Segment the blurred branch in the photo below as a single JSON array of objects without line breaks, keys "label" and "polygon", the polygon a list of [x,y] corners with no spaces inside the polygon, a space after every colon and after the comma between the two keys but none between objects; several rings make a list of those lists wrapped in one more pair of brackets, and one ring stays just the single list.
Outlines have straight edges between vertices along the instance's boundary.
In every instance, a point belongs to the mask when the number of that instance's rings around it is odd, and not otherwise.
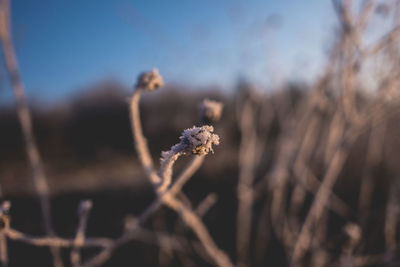
[{"label": "blurred branch", "polygon": [[378,54],[382,49],[386,47],[390,44],[396,41],[400,36],[400,26],[397,26],[393,29],[374,44],[369,47],[364,51],[362,52],[366,55],[370,55],[369,56]]},{"label": "blurred branch", "polygon": [[92,203],[90,200],[86,200],[81,202],[78,209],[79,221],[79,222],[73,248],[72,248],[70,256],[71,260],[71,265],[75,267],[79,267],[81,263],[80,250],[85,241],[85,235],[87,224],[88,217],[91,209],[92,207]]},{"label": "blurred branch", "polygon": [[250,96],[245,101],[240,113],[241,115],[238,122],[241,133],[241,138],[239,152],[239,176],[237,188],[238,207],[237,218],[236,244],[237,262],[237,266],[248,266],[249,254],[251,235],[251,228],[252,224],[254,195],[253,185],[255,177],[255,169],[257,162],[257,150],[262,146],[258,141],[256,121],[256,107],[252,92],[249,92]]},{"label": "blurred branch", "polygon": [[[43,246],[60,248],[64,248],[71,247],[75,246],[75,239],[65,239],[57,237],[35,237],[21,232],[11,228],[5,232],[6,236],[12,240],[18,241],[30,244],[36,246]],[[82,247],[107,247],[109,246],[114,242],[110,239],[106,238],[86,238],[84,244],[83,242]]]},{"label": "blurred branch", "polygon": [[[329,198],[329,195],[336,180],[341,171],[346,159],[348,155],[349,149],[346,145],[340,145],[334,154],[330,164],[319,188],[309,212],[303,225],[297,240],[294,247],[292,259],[292,264],[297,265],[300,261],[304,255],[311,243],[312,237],[311,231],[313,226],[321,217],[327,202]],[[356,135],[352,132],[348,137],[349,140],[345,143],[352,143],[351,141],[355,139]]]},{"label": "blurred branch", "polygon": [[161,181],[154,169],[154,164],[147,145],[147,141],[143,134],[140,117],[139,107],[139,103],[143,89],[137,89],[134,93],[131,99],[130,106],[131,124],[132,126],[133,136],[135,140],[135,146],[138,152],[139,159],[146,173],[153,185],[158,185]]},{"label": "blurred branch", "polygon": [[0,209],[0,226],[1,224],[0,233],[0,260],[1,266],[6,267],[8,266],[8,251],[7,240],[5,232],[9,227],[10,222],[9,211],[11,205],[9,201],[6,201],[1,204]]},{"label": "blurred branch", "polygon": [[[14,93],[17,104],[17,111],[23,134],[25,141],[27,156],[33,172],[33,181],[37,192],[39,196],[45,230],[47,234],[54,235],[54,231],[52,227],[49,194],[49,190],[41,158],[34,136],[31,116],[25,95],[23,83],[19,71],[16,55],[12,41],[11,35],[10,18],[10,5],[9,0],[0,0],[0,38],[2,46],[5,63]],[[60,253],[56,248],[51,249],[54,266],[59,267],[63,266]]]}]

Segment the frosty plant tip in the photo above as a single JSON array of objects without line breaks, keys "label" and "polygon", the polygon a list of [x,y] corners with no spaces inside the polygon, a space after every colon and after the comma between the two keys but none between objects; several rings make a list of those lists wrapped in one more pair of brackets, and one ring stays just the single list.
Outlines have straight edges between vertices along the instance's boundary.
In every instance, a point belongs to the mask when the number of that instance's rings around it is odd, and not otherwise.
[{"label": "frosty plant tip", "polygon": [[194,127],[184,130],[180,139],[180,143],[176,145],[181,147],[185,153],[200,155],[205,155],[210,152],[214,153],[212,146],[215,145],[219,145],[219,136],[213,133],[214,129],[212,126],[206,126],[198,127],[192,126]]},{"label": "frosty plant tip", "polygon": [[164,83],[162,78],[158,71],[156,68],[151,71],[145,72],[139,75],[135,88],[150,91],[154,91],[158,89],[159,88],[164,86]]},{"label": "frosty plant tip", "polygon": [[200,103],[199,108],[200,116],[202,121],[206,123],[215,122],[219,120],[222,114],[223,106],[224,105],[220,102],[208,99],[205,99]]},{"label": "frosty plant tip", "polygon": [[181,155],[191,154],[203,156],[213,151],[212,145],[219,145],[219,136],[213,133],[214,129],[212,126],[204,126],[200,127],[192,126],[194,127],[184,130],[183,132],[179,139],[181,139],[179,143],[171,147],[171,150],[162,152],[161,157],[161,166],[159,175],[162,182],[159,184],[158,191],[164,191],[169,186],[171,182],[172,172],[172,166]]},{"label": "frosty plant tip", "polygon": [[135,144],[141,164],[143,165],[148,177],[150,177],[151,182],[154,184],[160,183],[160,179],[157,175],[154,169],[153,162],[149,151],[147,145],[147,141],[143,133],[140,120],[139,105],[141,94],[145,91],[154,91],[164,85],[163,79],[156,68],[151,71],[140,73],[135,86],[135,90],[132,97],[130,101],[130,111],[133,134],[135,140]]}]

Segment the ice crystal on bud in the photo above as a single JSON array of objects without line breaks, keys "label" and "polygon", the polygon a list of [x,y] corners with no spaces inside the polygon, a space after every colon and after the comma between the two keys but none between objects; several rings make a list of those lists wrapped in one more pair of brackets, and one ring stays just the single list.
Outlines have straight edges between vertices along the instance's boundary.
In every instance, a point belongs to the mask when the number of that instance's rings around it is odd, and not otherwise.
[{"label": "ice crystal on bud", "polygon": [[188,154],[205,155],[213,151],[212,146],[219,144],[219,136],[213,133],[214,130],[212,126],[207,126],[197,127],[193,126],[193,128],[190,128],[183,131],[182,136],[180,136],[180,142],[172,147],[171,150],[162,152],[160,161],[161,165],[159,175],[161,178],[161,182],[158,186],[158,191],[163,192],[170,185],[171,181],[172,173],[172,169],[173,165],[178,158],[183,155]]},{"label": "ice crystal on bud", "polygon": [[164,86],[164,83],[162,78],[157,69],[153,69],[152,71],[146,72],[143,73],[139,75],[136,86],[137,89],[142,89],[150,91],[154,91],[159,88]]},{"label": "ice crystal on bud", "polygon": [[212,126],[206,126],[198,127],[192,126],[194,127],[184,130],[180,139],[181,141],[179,145],[183,146],[184,153],[190,153],[200,155],[205,155],[213,151],[212,145],[219,145],[219,136],[213,133],[214,129]]}]

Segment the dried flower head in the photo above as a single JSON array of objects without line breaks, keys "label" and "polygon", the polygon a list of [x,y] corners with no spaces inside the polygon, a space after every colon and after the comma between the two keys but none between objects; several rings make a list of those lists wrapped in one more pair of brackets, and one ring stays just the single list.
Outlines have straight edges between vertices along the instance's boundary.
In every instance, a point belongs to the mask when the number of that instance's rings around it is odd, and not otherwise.
[{"label": "dried flower head", "polygon": [[207,123],[218,121],[222,115],[223,105],[222,103],[217,101],[206,99],[205,98],[199,106],[199,110],[201,118],[201,120]]},{"label": "dried flower head", "polygon": [[192,126],[194,127],[184,130],[180,138],[181,142],[177,145],[182,146],[185,153],[190,153],[200,155],[205,155],[213,151],[212,145],[219,145],[219,136],[213,133],[214,129],[212,126],[206,126],[198,127]]},{"label": "dried flower head", "polygon": [[138,89],[142,89],[150,91],[154,91],[159,88],[164,86],[164,83],[162,78],[158,71],[158,69],[154,69],[151,71],[140,74],[137,80],[136,88]]}]

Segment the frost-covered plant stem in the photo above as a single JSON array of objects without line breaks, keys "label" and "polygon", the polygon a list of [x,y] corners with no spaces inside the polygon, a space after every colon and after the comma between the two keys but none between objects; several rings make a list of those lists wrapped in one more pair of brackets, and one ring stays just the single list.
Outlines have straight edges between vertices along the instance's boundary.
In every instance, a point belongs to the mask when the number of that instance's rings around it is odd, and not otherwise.
[{"label": "frost-covered plant stem", "polygon": [[139,103],[140,99],[143,89],[136,89],[131,99],[130,106],[131,123],[136,150],[140,161],[146,173],[153,185],[158,185],[161,181],[159,177],[154,169],[154,165],[148,148],[147,141],[143,134],[140,117],[139,108]]},{"label": "frost-covered plant stem", "polygon": [[[213,152],[212,145],[219,144],[219,137],[213,133],[213,126],[195,127],[185,130],[180,138],[180,142],[172,147],[170,151],[162,152],[161,167],[158,176],[154,169],[154,165],[148,148],[146,139],[143,135],[140,119],[139,110],[139,102],[141,94],[143,90],[152,91],[152,89],[142,89],[143,85],[145,87],[152,83],[150,78],[156,77],[157,81],[162,80],[157,73],[152,72],[146,77],[147,74],[142,74],[139,78],[136,89],[130,102],[132,129],[136,148],[140,160],[150,180],[156,187],[156,192],[159,198],[149,206],[129,232],[124,233],[116,244],[98,255],[89,262],[88,267],[102,262],[108,258],[112,250],[121,244],[125,243],[136,228],[154,212],[162,203],[174,210],[180,215],[183,220],[196,234],[209,254],[219,266],[233,266],[228,256],[216,246],[205,226],[193,211],[178,200],[175,197],[168,188],[171,183],[173,165],[180,156],[186,154],[194,154],[202,157],[210,152]],[[188,181],[190,171],[184,172],[180,180],[179,187],[175,187],[176,193],[182,188],[183,182]],[[194,167],[201,164],[202,159],[195,161]]]},{"label": "frost-covered plant stem", "polygon": [[174,151],[168,151],[170,152],[163,153],[163,156],[161,160],[161,166],[159,175],[160,175],[162,181],[157,190],[160,193],[165,192],[171,183],[173,170],[173,166],[177,159],[184,153],[181,151],[172,152]]},{"label": "frost-covered plant stem", "polygon": [[[163,152],[161,162],[160,177],[162,181],[162,185],[157,192],[161,194],[167,189],[171,181],[173,165],[180,156],[188,153],[199,154],[200,160],[194,160],[191,165],[195,166],[201,163],[204,156],[210,151],[212,151],[212,145],[220,143],[218,136],[212,133],[214,127],[208,126],[201,127],[195,127],[185,130],[180,138],[181,142],[173,146],[170,151]],[[225,252],[218,248],[201,220],[191,209],[187,207],[181,202],[177,200],[173,194],[162,194],[162,202],[178,213],[182,219],[196,234],[206,250],[209,254],[219,266],[234,266]],[[179,187],[172,188],[170,191],[174,190],[181,189],[181,185],[179,182]],[[190,176],[184,175],[180,177],[186,180]]]}]

